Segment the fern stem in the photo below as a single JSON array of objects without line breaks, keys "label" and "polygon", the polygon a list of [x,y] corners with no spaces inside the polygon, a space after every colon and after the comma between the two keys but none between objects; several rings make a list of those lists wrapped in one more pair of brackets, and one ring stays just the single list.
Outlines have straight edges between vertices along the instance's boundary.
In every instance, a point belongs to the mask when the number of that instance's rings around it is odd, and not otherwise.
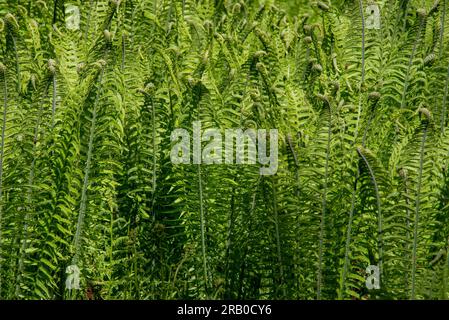
[{"label": "fern stem", "polygon": [[225,284],[227,285],[228,289],[226,293],[226,299],[230,299],[231,297],[230,295],[231,291],[229,287],[229,281],[231,258],[232,251],[233,239],[235,216],[235,187],[232,190],[229,219],[228,219],[226,244],[225,255]]},{"label": "fern stem", "polygon": [[[90,0],[89,5],[89,10],[86,23],[86,27],[84,37],[84,42],[87,43],[89,39],[90,23],[91,21],[92,11],[94,7],[93,4],[93,0]],[[96,6],[98,4],[95,4],[95,8]]]},{"label": "fern stem", "polygon": [[279,222],[279,216],[277,206],[277,199],[276,186],[275,179],[276,178],[272,177],[272,187],[273,193],[272,191],[273,198],[272,196],[273,206],[274,215],[275,229],[276,244],[277,252],[277,257],[279,265],[280,278],[282,290],[283,298],[287,297],[286,296],[285,288],[284,283],[284,274],[283,261],[281,251],[281,243],[280,239]]},{"label": "fern stem", "polygon": [[15,54],[16,66],[17,85],[17,93],[19,96],[20,99],[20,95],[21,87],[20,89],[21,82],[20,69],[19,56],[17,48],[17,43],[16,38],[13,34],[12,36],[14,53]]},{"label": "fern stem", "polygon": [[424,158],[425,147],[428,131],[428,122],[424,123],[423,135],[420,150],[420,164],[418,176],[418,182],[416,192],[415,214],[414,221],[413,244],[412,259],[411,291],[410,299],[414,300],[416,296],[416,282],[417,258],[418,232],[419,218],[420,202],[422,179],[423,174]]},{"label": "fern stem", "polygon": [[[29,175],[28,180],[28,188],[26,202],[27,200],[27,212],[24,218],[24,224],[22,232],[22,243],[21,247],[19,251],[18,274],[16,280],[16,287],[15,294],[18,299],[21,293],[21,284],[22,276],[24,268],[24,262],[26,255],[27,244],[28,236],[28,225],[30,218],[31,214],[30,214],[32,203],[32,197],[35,174],[35,170],[37,157],[36,151],[37,147],[37,141],[41,122],[42,112],[42,107],[43,105],[41,96],[39,103],[39,109],[36,124],[34,129],[33,144],[32,155],[33,153],[33,158]],[[48,86],[46,86],[44,96],[47,96],[46,91],[47,93]]]},{"label": "fern stem", "polygon": [[[445,254],[446,254],[443,269],[443,279],[442,288],[443,292],[442,293],[442,298],[445,299],[449,299],[448,293],[447,290],[447,282],[449,274],[449,251],[447,248]],[[447,247],[448,249],[449,247],[449,238],[448,238],[446,243]]]},{"label": "fern stem", "polygon": [[54,129],[55,123],[56,106],[57,92],[57,86],[56,73],[54,73],[52,79],[53,86],[52,95],[52,129]]},{"label": "fern stem", "polygon": [[[359,10],[361,18],[362,24],[362,46],[361,50],[362,52],[361,79],[360,85],[359,89],[361,90],[363,86],[365,79],[365,20],[363,10],[363,1],[359,0]],[[356,127],[354,135],[355,139],[353,140],[356,141],[358,135],[360,119],[362,110],[362,97],[360,94],[359,98],[358,111],[356,126]]]},{"label": "fern stem", "polygon": [[359,8],[362,21],[362,67],[361,65],[362,70],[361,81],[360,85],[361,87],[364,83],[365,75],[365,20],[363,10],[363,0],[359,0]]},{"label": "fern stem", "polygon": [[324,106],[328,108],[329,115],[328,116],[328,123],[327,142],[326,151],[325,170],[325,174],[323,190],[322,201],[322,208],[320,226],[319,240],[318,263],[317,288],[317,299],[321,300],[322,282],[323,282],[322,278],[324,246],[324,242],[326,231],[325,229],[326,227],[325,223],[327,206],[327,200],[328,178],[329,164],[330,154],[331,136],[332,132],[331,127],[331,112],[329,103],[326,102]]},{"label": "fern stem", "polygon": [[405,1],[405,6],[403,6],[404,10],[403,12],[404,20],[402,28],[403,31],[405,32],[407,21],[408,7],[409,9],[410,0],[405,0],[404,3]]},{"label": "fern stem", "polygon": [[447,106],[447,99],[449,90],[449,66],[448,66],[446,79],[445,84],[445,88],[442,105],[441,119],[440,126],[441,134],[443,135],[445,131],[446,123],[446,113],[447,109],[446,104]]},{"label": "fern stem", "polygon": [[[407,253],[407,258],[411,258],[409,257],[410,241],[409,243],[410,237],[410,219],[411,213],[409,209],[410,204],[410,200],[409,193],[410,195],[407,177],[405,175],[404,179],[405,199],[407,205],[406,210],[406,224],[407,228],[406,235],[407,243],[406,241],[405,249]],[[406,289],[409,285],[408,280],[409,280],[406,274],[404,276],[405,280],[404,283]]]},{"label": "fern stem", "polygon": [[152,185],[153,192],[152,197],[152,206],[153,216],[155,216],[154,211],[154,207],[156,199],[156,180],[157,182],[156,169],[157,161],[156,154],[156,150],[157,146],[156,141],[156,116],[155,105],[152,99],[151,98],[152,114],[152,140],[153,154],[152,158],[153,162]]},{"label": "fern stem", "polygon": [[383,254],[383,226],[381,204],[379,189],[377,181],[371,166],[362,151],[357,147],[357,151],[359,155],[363,160],[369,172],[373,186],[374,186],[376,198],[377,213],[378,227],[378,245],[379,263],[378,268],[379,266],[379,273],[382,277]]},{"label": "fern stem", "polygon": [[[246,230],[248,235],[252,234],[254,229],[254,225],[252,222],[256,208],[256,204],[257,196],[260,185],[261,180],[259,176],[251,198],[251,207],[249,211]],[[250,246],[246,240],[244,247],[243,254],[240,266],[239,277],[239,287],[238,292],[237,299],[242,299],[243,284],[245,272],[246,257],[247,257]]]},{"label": "fern stem", "polygon": [[96,94],[96,99],[94,103],[92,118],[91,122],[89,138],[88,147],[87,158],[84,171],[84,176],[82,189],[81,196],[80,207],[77,224],[75,236],[74,240],[75,254],[72,260],[72,264],[77,264],[79,257],[79,252],[82,230],[87,204],[87,191],[89,183],[89,177],[93,152],[93,142],[95,134],[96,128],[96,124],[98,108],[99,101],[102,85],[102,81],[104,73],[104,67],[103,65],[99,78],[99,87]]},{"label": "fern stem", "polygon": [[420,23],[418,31],[413,47],[411,55],[410,54],[407,70],[404,81],[404,83],[400,108],[402,109],[405,107],[406,97],[407,92],[409,84],[410,77],[410,73],[412,66],[421,37],[423,27],[424,27],[426,19],[420,17]]},{"label": "fern stem", "polygon": [[203,271],[204,283],[206,294],[207,296],[208,292],[208,284],[207,265],[206,254],[205,231],[205,217],[203,201],[203,188],[202,183],[201,164],[198,164],[197,167],[198,178],[199,194],[200,217],[201,221],[200,223],[201,227],[201,245],[202,253]]},{"label": "fern stem", "polygon": [[439,39],[440,44],[439,57],[441,58],[443,51],[444,41],[443,43],[444,38],[445,24],[446,6],[446,0],[443,0],[443,7],[441,15],[440,23],[441,27],[440,32],[440,41]]},{"label": "fern stem", "polygon": [[122,34],[122,52],[121,67],[121,71],[123,72],[125,68],[126,52],[126,38],[124,34]]},{"label": "fern stem", "polygon": [[[360,176],[360,167],[361,166],[357,165],[357,171],[354,182],[353,189],[351,195],[351,206],[348,220],[347,233],[346,231],[345,253],[343,271],[342,282],[341,280],[340,288],[339,299],[343,299],[344,295],[344,291],[346,288],[346,279],[348,270],[351,238],[352,227],[353,219],[355,208],[355,204],[357,192],[357,186]],[[365,129],[362,141],[362,146],[365,147],[367,134],[374,118],[374,109],[369,118],[368,124]]]},{"label": "fern stem", "polygon": [[357,190],[357,186],[360,175],[360,169],[358,165],[353,188],[351,196],[351,206],[348,220],[348,224],[346,233],[345,250],[344,262],[342,280],[340,286],[339,299],[343,299],[345,295],[344,292],[346,289],[346,280],[349,264],[350,247],[353,219],[355,208],[355,203]]},{"label": "fern stem", "polygon": [[4,69],[2,74],[3,80],[3,86],[4,104],[3,109],[2,130],[1,134],[0,155],[0,299],[2,296],[2,276],[1,278],[2,270],[2,248],[3,240],[2,236],[3,204],[3,174],[4,160],[5,138],[6,126],[8,106],[8,96],[7,98],[8,93],[6,76],[6,72]]}]

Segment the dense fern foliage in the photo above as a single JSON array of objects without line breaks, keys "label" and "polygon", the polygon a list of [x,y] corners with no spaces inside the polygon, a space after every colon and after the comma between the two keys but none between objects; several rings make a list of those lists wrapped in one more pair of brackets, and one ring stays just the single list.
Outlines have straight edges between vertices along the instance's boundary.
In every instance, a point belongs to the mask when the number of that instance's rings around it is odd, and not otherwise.
[{"label": "dense fern foliage", "polygon": [[[352,299],[449,299],[449,169],[449,4],[447,0],[335,0],[331,1],[217,0],[0,0],[0,137],[0,299]],[[259,165],[172,164],[170,132],[179,127],[191,131],[193,121],[201,121],[202,128],[278,129],[279,133],[279,161],[276,175],[259,175]],[[366,285],[366,267],[379,266],[381,288],[369,290]],[[79,289],[66,287],[68,266],[79,267]],[[369,8],[376,4],[380,9],[380,26],[373,28]]]}]

